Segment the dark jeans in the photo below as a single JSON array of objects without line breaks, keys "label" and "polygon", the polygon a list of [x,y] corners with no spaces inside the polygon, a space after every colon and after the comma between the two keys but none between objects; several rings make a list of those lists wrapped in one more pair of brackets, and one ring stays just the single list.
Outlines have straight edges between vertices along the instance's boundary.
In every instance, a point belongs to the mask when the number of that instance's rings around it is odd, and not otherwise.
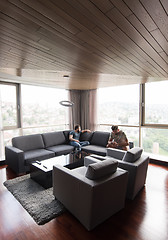
[{"label": "dark jeans", "polygon": [[90,144],[88,141],[84,141],[80,142],[71,141],[70,144],[70,145],[75,147],[78,151],[81,151],[81,147],[84,146],[86,146]]}]

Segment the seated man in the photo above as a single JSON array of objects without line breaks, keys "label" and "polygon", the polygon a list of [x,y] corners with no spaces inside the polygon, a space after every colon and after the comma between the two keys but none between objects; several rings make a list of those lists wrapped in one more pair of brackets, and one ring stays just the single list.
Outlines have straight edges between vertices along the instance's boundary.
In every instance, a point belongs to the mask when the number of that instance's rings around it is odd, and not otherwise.
[{"label": "seated man", "polygon": [[106,147],[111,148],[115,148],[123,150],[127,150],[127,146],[129,145],[128,140],[124,132],[123,131],[118,129],[118,126],[113,125],[112,128],[111,126],[112,131],[110,135],[108,143]]},{"label": "seated man", "polygon": [[75,128],[75,130],[71,131],[69,134],[70,145],[74,146],[77,150],[79,154],[81,151],[81,147],[84,146],[91,144],[87,141],[83,141],[81,142],[79,141],[80,137],[80,134],[86,132],[92,132],[88,129],[82,130],[81,129],[80,125],[76,125]]}]

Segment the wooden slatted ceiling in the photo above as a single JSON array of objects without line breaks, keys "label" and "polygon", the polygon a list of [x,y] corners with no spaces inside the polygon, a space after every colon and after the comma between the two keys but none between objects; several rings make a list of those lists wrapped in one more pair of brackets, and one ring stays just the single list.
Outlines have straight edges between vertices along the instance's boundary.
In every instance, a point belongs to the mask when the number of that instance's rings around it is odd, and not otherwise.
[{"label": "wooden slatted ceiling", "polygon": [[[124,84],[141,83],[151,81],[168,80],[168,0],[61,0],[0,0],[0,79],[13,82],[19,82],[29,84],[39,84],[64,88],[77,89],[89,89]],[[69,75],[69,78],[64,78],[63,75]]]}]

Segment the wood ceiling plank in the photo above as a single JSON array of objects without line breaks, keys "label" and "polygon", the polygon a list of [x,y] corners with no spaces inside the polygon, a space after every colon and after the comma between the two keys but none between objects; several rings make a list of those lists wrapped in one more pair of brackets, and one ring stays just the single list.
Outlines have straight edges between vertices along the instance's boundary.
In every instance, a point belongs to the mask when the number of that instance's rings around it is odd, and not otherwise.
[{"label": "wood ceiling plank", "polygon": [[[138,54],[132,50],[132,49],[128,51],[128,49],[127,47],[127,51],[125,47],[121,46],[121,44],[120,44],[114,40],[108,35],[101,30],[101,29],[97,27],[94,29],[93,30],[96,34],[100,36],[100,35],[107,41],[111,42],[111,46],[109,48],[110,50],[114,48],[125,56],[128,56],[129,54],[129,59],[135,61],[133,62],[137,62],[139,66],[144,67],[146,67],[146,64],[144,63],[148,62],[144,60],[146,59],[144,59]],[[151,72],[153,71],[156,72],[156,69],[152,67],[148,64],[148,69],[151,69],[150,73]]]},{"label": "wood ceiling plank", "polygon": [[165,53],[168,54],[168,42],[161,32],[159,31],[161,30],[157,29],[153,31],[152,30],[151,34],[160,45],[162,48],[163,50],[164,48]]},{"label": "wood ceiling plank", "polygon": [[163,77],[167,76],[166,72],[152,59],[140,48],[125,34],[118,28],[119,29],[115,29],[114,32],[120,39],[122,39],[123,42],[124,40],[126,44],[130,47],[134,49],[134,51],[138,51],[136,52],[143,57],[147,61],[162,74],[162,78]]},{"label": "wood ceiling plank", "polygon": [[4,21],[6,21],[6,23],[10,23],[11,25],[15,26],[20,29],[28,32],[32,33],[38,30],[39,26],[40,25],[38,25],[34,23],[33,23],[19,14],[14,12],[10,12],[10,15],[6,15],[8,14],[8,11],[6,11],[6,14],[5,14],[1,12],[0,13],[1,22],[3,18]]},{"label": "wood ceiling plank", "polygon": [[8,23],[5,21],[1,19],[0,20],[0,32],[5,32],[14,36],[15,38],[15,36],[19,39],[25,40],[26,42],[29,41],[28,39],[30,39],[31,42],[38,42],[40,39],[40,37],[38,37],[31,33],[21,29],[10,23]]},{"label": "wood ceiling plank", "polygon": [[160,1],[156,0],[148,1],[144,0],[140,0],[140,1],[143,5],[146,10],[147,10],[149,14],[152,18],[155,23],[158,27],[167,40],[168,40],[168,16],[165,11],[165,10],[161,4]]},{"label": "wood ceiling plank", "polygon": [[[119,74],[121,72],[125,72],[126,74],[130,74],[130,76],[132,72],[128,70],[130,69],[126,68],[128,69],[124,68],[123,70],[123,67],[112,59],[106,55],[102,52],[101,52],[96,49],[95,49],[93,53],[93,54],[95,57],[100,59],[100,61],[101,61],[109,66],[109,69],[111,69],[111,72],[109,73],[113,73],[113,69],[115,69],[118,73]],[[85,46],[89,49],[93,49],[94,48],[90,45],[86,43],[83,45]]]},{"label": "wood ceiling plank", "polygon": [[97,1],[93,0],[90,0],[93,4],[97,6],[103,13],[105,13],[112,9],[114,6],[111,2],[110,0],[102,0],[104,1],[100,0],[95,0]]},{"label": "wood ceiling plank", "polygon": [[124,53],[122,54],[130,53],[125,49],[127,48],[125,48],[118,43],[119,42],[114,41],[112,37],[107,34],[101,29],[99,27],[95,27],[93,30],[94,33],[105,41],[109,43],[108,46],[108,47],[112,45],[114,46],[115,45],[118,50],[118,48]]},{"label": "wood ceiling plank", "polygon": [[167,65],[165,62],[156,52],[142,36],[136,30],[128,21],[125,21],[125,19],[117,9],[112,9],[107,15],[111,18],[120,29],[133,41],[134,41],[134,43],[142,49],[152,59],[167,73],[168,73],[168,70]]},{"label": "wood ceiling plank", "polygon": [[[69,22],[65,20],[61,17],[59,15],[59,9],[57,9],[57,14],[53,11],[54,10],[48,7],[49,3],[49,1],[45,1],[46,4],[44,6],[44,2],[42,1],[26,0],[22,0],[23,3],[32,9],[33,9],[33,12],[36,11],[36,13],[40,13],[46,20],[48,19],[54,23],[56,23],[61,27],[65,29],[73,34],[75,34],[80,31],[79,30]],[[8,0],[12,3],[17,5],[18,7],[16,0]],[[19,5],[20,7],[20,4]]]},{"label": "wood ceiling plank", "polygon": [[168,1],[166,0],[160,0],[160,1],[166,12],[168,15]]},{"label": "wood ceiling plank", "polygon": [[95,55],[102,59],[103,57],[103,62],[107,63],[111,68],[111,73],[110,71],[111,75],[113,72],[113,68],[114,66],[117,70],[118,68],[118,73],[119,75],[120,71],[122,71],[126,73],[127,74],[133,75],[137,75],[137,74],[134,70],[133,68],[133,71],[131,67],[128,68],[128,66],[126,67],[124,63],[124,65],[120,63],[119,59],[117,62],[116,58],[117,60],[117,56],[115,59],[112,59],[105,55],[104,57],[104,54],[101,52],[95,52]]},{"label": "wood ceiling plank", "polygon": [[94,49],[92,48],[95,47],[94,53],[96,53],[96,55],[101,56],[103,62],[105,58],[105,61],[108,61],[109,64],[113,64],[119,66],[120,69],[124,69],[125,71],[129,71],[126,67],[121,64],[117,64],[119,63],[115,61],[115,59],[116,55],[107,49],[103,49],[103,47],[100,48],[98,44],[97,46],[96,43],[91,41],[88,43],[84,45],[88,47],[89,46],[90,46],[91,43],[91,47],[90,48]]},{"label": "wood ceiling plank", "polygon": [[[67,38],[63,36],[63,38],[72,43],[75,45],[76,45],[79,47],[81,46],[77,43],[73,41],[72,40],[71,38],[74,38],[73,37],[71,34],[70,38]],[[62,35],[62,31],[61,33],[57,32],[57,35],[60,35],[58,36]],[[21,7],[24,9],[25,9],[25,6],[20,5],[22,6],[19,5]],[[52,30],[50,26],[47,26],[47,30],[49,28],[51,30]],[[66,31],[63,31],[63,35],[65,32]],[[26,7],[26,12],[28,10]],[[46,27],[46,26],[47,25],[43,26]],[[75,40],[78,41],[78,39]],[[14,3],[16,2],[15,0]],[[18,4],[18,0],[17,3]],[[39,29],[38,31],[40,31]],[[74,40],[76,38],[73,39]],[[55,33],[56,35],[56,32]],[[81,41],[80,42],[81,44]]]},{"label": "wood ceiling plank", "polygon": [[35,42],[29,39],[23,38],[25,37],[17,36],[17,34],[13,35],[13,34],[10,33],[12,32],[3,31],[3,34],[1,34],[1,37],[7,40],[8,41],[13,41],[17,44],[15,45],[21,45],[25,47],[25,51],[28,48],[33,50],[31,51],[35,51],[36,49],[47,50],[47,51],[50,49],[45,46],[44,46],[38,42]]},{"label": "wood ceiling plank", "polygon": [[[67,66],[72,68],[72,66],[77,69],[78,68],[77,66],[73,66],[72,63],[71,64],[65,61],[65,58],[64,60],[62,54],[60,54],[60,60],[59,65],[62,60],[62,63],[64,62],[65,68],[67,64]],[[26,56],[30,54],[33,56],[34,56],[34,55],[38,50],[33,53],[32,51],[26,52],[25,52],[22,50],[26,48],[20,48],[19,51],[21,52],[21,56]],[[52,66],[55,62],[58,66],[58,62],[59,56],[57,52],[57,57],[56,59],[54,54],[53,56],[54,56],[52,59],[52,64],[53,62]],[[14,44],[11,46],[15,47],[16,46],[16,42],[14,41],[12,42],[10,42],[10,44]],[[48,57],[48,54],[45,54],[43,51],[43,56],[44,56]],[[68,62],[72,62],[72,55],[70,59],[71,61]],[[52,57],[51,54],[49,57]],[[40,55],[41,57],[41,53],[40,51]],[[17,46],[20,47],[20,45]],[[82,69],[80,68],[79,68],[80,70]],[[2,41],[1,44],[2,46]],[[9,44],[9,42],[7,43]],[[57,63],[56,61],[57,59]],[[62,56],[62,59],[61,58]]]},{"label": "wood ceiling plank", "polygon": [[112,30],[116,28],[115,24],[114,24],[107,18],[105,14],[104,14],[93,4],[89,1],[88,0],[82,1],[71,0],[70,2],[69,0],[69,4],[71,4],[71,6],[75,7],[77,12],[80,8],[82,12],[80,13],[82,14],[89,19],[90,23],[94,23],[94,27],[93,25],[92,29],[89,28],[89,25],[84,26],[88,29],[92,30],[96,25],[98,26],[102,26],[103,28],[107,28],[108,30]]},{"label": "wood ceiling plank", "polygon": [[161,52],[160,54],[163,59],[168,63],[168,56],[165,52]]},{"label": "wood ceiling plank", "polygon": [[135,56],[131,54],[126,56],[128,57],[128,58],[133,61],[139,66],[143,68],[145,70],[146,68],[146,72],[150,73],[150,76],[155,76],[153,77],[157,76],[160,77],[158,76],[162,77],[162,74],[158,72],[158,70],[153,67],[150,63],[146,61],[144,62],[142,62],[135,57]]},{"label": "wood ceiling plank", "polygon": [[17,15],[18,13],[24,16],[31,21],[32,21],[32,24],[36,24],[40,27],[38,28],[42,27],[45,29],[47,29],[53,32],[54,30],[56,35],[56,32],[59,36],[61,34],[69,37],[69,41],[71,39],[73,35],[68,31],[60,26],[56,23],[55,23],[49,19],[40,14],[36,11],[28,6],[17,0],[16,0],[12,2],[14,3],[12,4],[17,4],[16,6],[14,5],[9,5],[8,8],[9,9],[11,8]]},{"label": "wood ceiling plank", "polygon": [[[81,27],[82,26],[83,26],[91,30],[94,26],[95,28],[95,23],[86,17],[86,15],[82,14],[86,11],[85,10],[78,2],[72,0],[70,1],[60,0],[54,1],[56,0],[50,0],[50,7],[52,2],[53,9],[55,7],[56,12],[58,10],[61,17],[64,18],[68,21],[72,22],[76,27],[80,29]],[[45,0],[42,1],[45,2]]]},{"label": "wood ceiling plank", "polygon": [[125,3],[121,0],[110,0],[117,9],[126,17],[132,14],[132,12]]},{"label": "wood ceiling plank", "polygon": [[156,40],[151,36],[151,35],[141,23],[134,14],[131,15],[126,18],[129,20],[129,21],[135,28],[146,40],[158,53],[163,51],[163,50]]},{"label": "wood ceiling plank", "polygon": [[[47,62],[47,65],[44,66],[48,66],[47,69],[50,69],[50,67],[55,65],[55,62],[54,61],[50,62],[48,59],[46,60],[43,59],[43,61],[40,56],[39,58],[39,54],[38,57],[31,52],[28,53],[27,51],[25,54],[25,52],[19,49],[13,48],[13,50],[11,46],[9,53],[8,53],[11,59],[12,59],[16,57],[22,59],[20,60],[26,59],[27,62],[29,62],[29,61],[33,63],[37,66],[36,63],[37,65],[37,60],[38,62],[40,58],[42,65],[41,63],[42,66],[45,61],[45,65]],[[0,41],[1,45],[2,46],[3,46],[3,42]],[[28,56],[30,55],[31,57]],[[1,52],[3,52],[2,50]]]},{"label": "wood ceiling plank", "polygon": [[117,54],[119,59],[121,59],[120,62],[121,64],[121,62],[125,63],[122,61],[126,61],[124,62],[128,64],[127,65],[130,69],[130,65],[132,70],[133,69],[135,68],[137,71],[138,69],[139,75],[142,75],[142,72],[144,75],[144,72],[149,75],[151,74],[149,73],[148,68],[147,70],[145,66],[146,65],[142,66],[142,63],[140,67],[138,63],[137,65],[137,62],[133,60],[133,57],[132,59],[127,57],[122,54],[117,50],[115,49],[111,46],[110,49],[111,49]]},{"label": "wood ceiling plank", "polygon": [[152,31],[156,29],[157,27],[157,26],[146,10],[145,8],[144,10],[144,8],[139,0],[123,0],[125,3],[132,11],[136,16],[142,23],[148,31]]},{"label": "wood ceiling plank", "polygon": [[91,30],[94,26],[95,28],[95,23],[89,19],[88,19],[86,15],[82,14],[85,12],[85,8],[84,8],[77,2],[71,0],[71,1],[60,0],[54,1],[56,0],[50,0],[50,3],[49,1],[41,0],[44,4],[46,4],[51,7],[50,8],[54,9],[56,13],[60,13],[58,14],[67,21],[72,23],[79,29],[81,29],[81,26],[83,26]]},{"label": "wood ceiling plank", "polygon": [[[54,47],[55,43],[55,41],[53,44]],[[75,51],[73,50],[72,50],[73,52]],[[40,41],[39,44],[41,43]],[[16,36],[15,35],[15,37],[16,37]],[[16,38],[15,39],[16,41]],[[54,41],[54,40],[53,39],[53,41]],[[44,45],[44,44],[43,43],[43,45]],[[46,46],[46,45],[45,44],[45,46]],[[48,46],[49,48],[49,45]],[[50,44],[50,46],[51,46],[51,45]]]}]

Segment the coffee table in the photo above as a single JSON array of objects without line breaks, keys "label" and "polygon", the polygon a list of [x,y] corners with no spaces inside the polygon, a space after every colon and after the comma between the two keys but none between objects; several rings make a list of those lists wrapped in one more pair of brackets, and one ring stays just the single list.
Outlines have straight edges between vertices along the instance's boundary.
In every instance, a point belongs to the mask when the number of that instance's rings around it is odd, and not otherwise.
[{"label": "coffee table", "polygon": [[66,167],[70,169],[74,169],[75,168],[83,165],[83,160],[76,159],[74,155],[70,154],[66,155],[63,155],[52,158],[45,160],[40,161],[36,161],[30,164],[30,175],[31,179],[32,179],[38,183],[46,189],[52,187],[52,175],[53,165],[58,164],[59,164]]}]

